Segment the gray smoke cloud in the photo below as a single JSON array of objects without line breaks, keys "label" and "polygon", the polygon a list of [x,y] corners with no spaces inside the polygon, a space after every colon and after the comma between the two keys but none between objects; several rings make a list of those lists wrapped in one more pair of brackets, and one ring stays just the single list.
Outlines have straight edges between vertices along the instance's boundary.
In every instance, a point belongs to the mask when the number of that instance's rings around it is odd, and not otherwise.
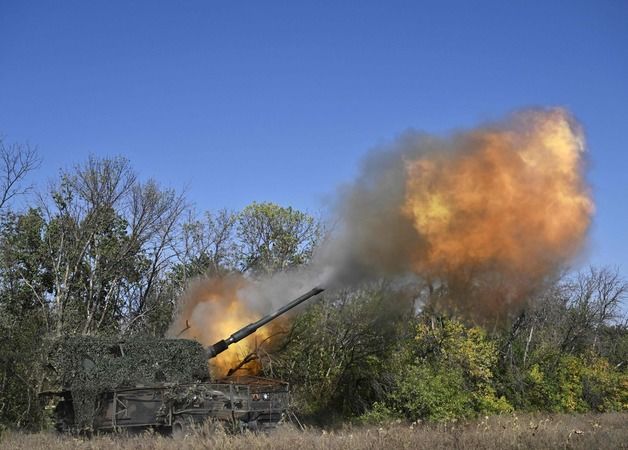
[{"label": "gray smoke cloud", "polygon": [[414,132],[406,132],[391,144],[372,151],[365,160],[356,181],[340,188],[333,208],[338,226],[317,251],[307,268],[277,275],[247,288],[243,295],[251,307],[268,311],[316,285],[328,288],[345,287],[378,277],[401,277],[410,274],[449,285],[458,296],[472,298],[477,309],[494,310],[516,304],[581,251],[591,220],[593,204],[584,175],[583,159],[584,141],[578,124],[564,109],[521,110],[503,121],[442,137]]},{"label": "gray smoke cloud", "polygon": [[487,311],[518,303],[535,286],[557,271],[580,251],[590,225],[593,204],[583,171],[584,140],[576,121],[563,109],[522,110],[502,121],[442,137],[408,131],[392,143],[371,152],[363,163],[357,180],[339,188],[332,210],[337,227],[319,247],[308,266],[247,284],[237,294],[251,310],[265,314],[316,286],[332,289],[354,285],[373,278],[414,276],[429,280],[475,302],[474,307]]}]

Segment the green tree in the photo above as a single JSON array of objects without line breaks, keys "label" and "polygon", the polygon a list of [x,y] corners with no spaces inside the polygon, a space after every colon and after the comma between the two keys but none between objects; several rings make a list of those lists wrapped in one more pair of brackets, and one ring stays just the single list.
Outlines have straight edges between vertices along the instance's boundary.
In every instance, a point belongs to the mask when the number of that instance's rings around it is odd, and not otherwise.
[{"label": "green tree", "polygon": [[414,339],[398,353],[400,371],[396,381],[396,387],[390,398],[392,407],[409,419],[448,420],[459,417],[468,417],[480,414],[491,414],[511,411],[512,407],[504,397],[498,395],[496,391],[495,374],[498,368],[498,351],[495,341],[491,340],[481,327],[468,327],[459,321],[443,318],[426,317],[417,326]]},{"label": "green tree", "polygon": [[291,383],[300,412],[320,420],[328,420],[334,416],[353,416],[362,413],[374,403],[385,399],[391,389],[395,370],[391,364],[394,351],[399,343],[403,341],[404,326],[412,317],[412,297],[403,289],[392,289],[388,283],[382,282],[360,288],[327,294],[324,298],[311,305],[305,312],[297,317],[282,347],[272,355],[271,361],[264,366],[266,375],[285,379]]},{"label": "green tree", "polygon": [[46,332],[49,319],[47,300],[47,294],[51,287],[51,278],[43,263],[43,244],[42,237],[44,222],[39,211],[33,209],[22,215],[10,213],[5,215],[1,225],[0,242],[0,416],[0,424],[4,423],[19,427],[34,427],[40,424],[42,416],[37,394],[41,372],[38,364],[40,345]]},{"label": "green tree", "polygon": [[53,329],[56,334],[69,333],[91,334],[104,330],[111,332],[126,331],[140,326],[147,312],[159,279],[165,272],[173,255],[172,249],[179,220],[185,206],[184,199],[173,191],[161,189],[155,181],[139,182],[128,161],[122,158],[104,159],[90,158],[85,164],[77,166],[73,172],[64,172],[51,193],[50,201],[42,204],[46,226],[44,237],[47,263],[53,279],[51,311],[53,315]]},{"label": "green tree", "polygon": [[610,365],[606,359],[590,352],[580,355],[552,354],[546,349],[543,355],[534,355],[535,362],[531,365],[526,374],[525,381],[527,388],[526,403],[527,409],[569,413],[593,411],[599,412],[610,411],[619,411],[628,409],[628,374],[620,371]]},{"label": "green tree", "polygon": [[321,227],[318,221],[308,214],[289,207],[282,207],[273,203],[253,203],[245,208],[238,216],[236,234],[239,246],[238,265],[241,272],[249,272],[257,276],[267,275],[292,268],[308,262],[320,238]]},{"label": "green tree", "polygon": [[[495,337],[500,341],[500,386],[514,406],[525,409],[541,409],[553,411],[572,411],[592,408],[599,409],[596,402],[584,400],[586,389],[608,391],[603,385],[596,386],[594,380],[600,380],[600,376],[586,376],[579,374],[581,366],[587,361],[607,361],[609,374],[625,370],[625,363],[628,359],[628,330],[620,315],[621,305],[628,296],[628,284],[616,271],[608,268],[591,268],[582,272],[567,274],[553,283],[533,301],[508,328]],[[574,372],[574,378],[570,378],[570,370]]]}]

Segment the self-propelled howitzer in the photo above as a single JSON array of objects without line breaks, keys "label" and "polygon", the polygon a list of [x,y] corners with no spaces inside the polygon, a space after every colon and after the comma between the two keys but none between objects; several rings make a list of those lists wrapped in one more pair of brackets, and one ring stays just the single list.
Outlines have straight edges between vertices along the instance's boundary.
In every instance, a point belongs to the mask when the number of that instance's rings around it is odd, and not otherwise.
[{"label": "self-propelled howitzer", "polygon": [[316,287],[270,314],[242,328],[234,333],[226,339],[221,340],[212,345],[207,348],[207,356],[210,359],[227,350],[230,345],[240,341],[253,333],[258,329],[295,307],[312,297],[324,291],[324,288]]},{"label": "self-propelled howitzer", "polygon": [[96,431],[155,428],[179,434],[184,433],[192,424],[199,423],[209,418],[227,423],[239,429],[257,429],[275,425],[283,418],[288,406],[288,384],[282,381],[253,377],[228,377],[212,381],[207,370],[207,358],[212,358],[284,313],[323,291],[323,288],[315,288],[272,313],[250,324],[208,348],[195,341],[185,339],[129,338],[113,338],[86,336],[67,336],[50,342],[44,364],[47,374],[41,394],[44,404],[53,409],[57,428],[61,431],[89,432]]}]

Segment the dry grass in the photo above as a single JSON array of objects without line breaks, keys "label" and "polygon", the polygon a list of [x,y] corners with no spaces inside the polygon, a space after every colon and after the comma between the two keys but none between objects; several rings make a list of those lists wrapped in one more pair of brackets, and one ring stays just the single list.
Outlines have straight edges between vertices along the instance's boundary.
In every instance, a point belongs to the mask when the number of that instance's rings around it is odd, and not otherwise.
[{"label": "dry grass", "polygon": [[5,434],[0,443],[0,448],[23,449],[27,450],[61,448],[78,449],[206,449],[210,448],[231,449],[381,449],[448,449],[452,448],[471,449],[628,449],[628,413],[610,413],[606,414],[564,415],[518,415],[494,417],[464,423],[431,425],[397,423],[378,428],[360,427],[345,427],[341,430],[327,431],[312,429],[302,431],[286,426],[267,434],[228,435],[221,431],[210,432],[206,429],[199,429],[181,441],[149,433],[128,436],[120,435],[106,435],[88,439],[81,439],[49,433],[30,434],[11,432]]}]

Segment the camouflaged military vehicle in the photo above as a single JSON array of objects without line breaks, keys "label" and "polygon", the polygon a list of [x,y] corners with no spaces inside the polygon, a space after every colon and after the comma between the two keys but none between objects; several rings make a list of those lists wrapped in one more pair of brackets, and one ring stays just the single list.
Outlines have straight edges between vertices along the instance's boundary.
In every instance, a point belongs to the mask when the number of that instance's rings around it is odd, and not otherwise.
[{"label": "camouflaged military vehicle", "polygon": [[54,412],[58,431],[79,432],[156,429],[175,434],[185,433],[190,426],[212,419],[227,424],[230,428],[256,430],[274,426],[283,418],[288,408],[289,394],[288,383],[257,377],[229,377],[218,380],[210,380],[207,361],[222,352],[232,344],[252,334],[259,328],[301,303],[323,291],[321,288],[315,288],[271,314],[237,331],[228,338],[205,349],[199,342],[183,339],[153,339],[147,338],[119,339],[83,336],[65,337],[54,341],[50,346],[46,363],[47,375],[41,395]]}]

